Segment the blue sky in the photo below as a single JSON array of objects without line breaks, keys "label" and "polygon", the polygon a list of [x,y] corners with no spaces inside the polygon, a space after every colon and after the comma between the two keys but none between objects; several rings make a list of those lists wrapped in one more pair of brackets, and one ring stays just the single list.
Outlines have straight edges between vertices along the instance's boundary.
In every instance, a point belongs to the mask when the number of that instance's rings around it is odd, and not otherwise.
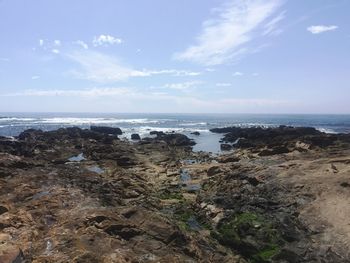
[{"label": "blue sky", "polygon": [[0,112],[112,112],[237,113],[350,113],[350,19],[348,13],[350,9],[350,1],[342,0],[180,0],[173,1],[155,0],[142,1],[99,0],[0,0]]}]

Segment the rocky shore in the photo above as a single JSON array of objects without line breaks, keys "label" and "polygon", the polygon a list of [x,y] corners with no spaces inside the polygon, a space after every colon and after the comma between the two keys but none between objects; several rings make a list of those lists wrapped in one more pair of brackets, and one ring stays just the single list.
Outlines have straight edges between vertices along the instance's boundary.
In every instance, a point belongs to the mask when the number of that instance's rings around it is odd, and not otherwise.
[{"label": "rocky shore", "polygon": [[350,262],[350,134],[326,134],[311,128],[297,128],[282,126],[277,128],[241,128],[233,127],[213,129],[212,132],[223,133],[222,148],[228,151],[220,155],[211,155],[205,152],[192,152],[192,146],[196,143],[184,135],[174,133],[152,132],[148,138],[141,138],[134,133],[132,142],[117,138],[123,132],[118,128],[93,127],[89,130],[69,128],[48,132],[37,130],[27,130],[15,138],[0,137],[0,263],[49,262],[101,263],[122,262],[326,262]]}]

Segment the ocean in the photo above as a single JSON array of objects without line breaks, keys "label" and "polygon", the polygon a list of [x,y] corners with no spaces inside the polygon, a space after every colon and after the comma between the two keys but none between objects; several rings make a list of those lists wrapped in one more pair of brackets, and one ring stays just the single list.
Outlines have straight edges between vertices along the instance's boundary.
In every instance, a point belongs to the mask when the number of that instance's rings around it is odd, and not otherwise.
[{"label": "ocean", "polygon": [[[244,127],[252,127],[256,126],[271,127],[282,125],[314,127],[321,131],[329,133],[350,133],[350,115],[308,115],[298,114],[294,115],[280,114],[135,114],[108,114],[86,113],[0,113],[0,136],[16,136],[26,129],[32,128],[47,131],[65,127],[77,126],[83,128],[88,128],[92,125],[96,125],[118,127],[122,129],[124,133],[122,137],[129,139],[132,133],[138,133],[142,137],[148,136],[150,131],[154,130],[167,132],[173,131],[185,134],[197,142],[193,150],[198,151],[202,150],[216,153],[220,151],[219,139],[223,135],[210,133],[209,129],[217,127],[235,126]],[[191,135],[194,131],[200,132],[201,136]]]}]

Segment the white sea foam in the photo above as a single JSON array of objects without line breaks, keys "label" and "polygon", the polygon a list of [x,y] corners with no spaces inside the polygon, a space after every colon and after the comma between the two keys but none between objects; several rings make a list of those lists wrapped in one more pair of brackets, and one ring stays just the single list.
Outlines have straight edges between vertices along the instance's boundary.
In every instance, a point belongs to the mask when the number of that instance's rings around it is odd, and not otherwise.
[{"label": "white sea foam", "polygon": [[317,127],[316,129],[321,132],[327,133],[330,134],[336,134],[338,133],[333,130],[329,128],[325,128]]},{"label": "white sea foam", "polygon": [[5,118],[0,118],[0,122],[6,122],[19,121],[26,122],[38,120],[34,118],[27,118],[11,117],[3,117]]},{"label": "white sea foam", "polygon": [[179,125],[181,126],[203,126],[208,124],[205,122],[199,122],[197,123],[183,123]]},{"label": "white sea foam", "polygon": [[122,123],[137,124],[150,123],[154,123],[154,124],[158,123],[163,120],[138,119],[127,119],[105,118],[74,118],[70,117],[64,118],[57,117],[53,118],[47,118],[41,119],[37,122],[47,124],[69,124],[73,125],[94,124],[117,124]]}]

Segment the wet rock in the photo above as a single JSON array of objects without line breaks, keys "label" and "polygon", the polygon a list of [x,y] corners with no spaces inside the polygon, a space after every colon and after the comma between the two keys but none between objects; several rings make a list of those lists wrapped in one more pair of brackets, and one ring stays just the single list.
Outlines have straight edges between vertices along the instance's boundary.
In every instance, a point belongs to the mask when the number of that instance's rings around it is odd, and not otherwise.
[{"label": "wet rock", "polygon": [[186,135],[175,133],[169,133],[157,132],[157,137],[154,139],[159,140],[166,142],[168,145],[173,146],[192,146],[196,144],[193,140],[188,138]]},{"label": "wet rock", "polygon": [[295,149],[301,151],[306,151],[312,148],[319,147],[323,148],[334,144],[336,140],[342,138],[342,135],[331,135],[323,133],[311,127],[301,127],[279,126],[281,127],[271,128],[254,127],[250,128],[231,127],[211,129],[212,132],[225,134],[223,140],[225,142],[236,143],[237,148],[259,148],[267,147],[269,151],[262,151],[263,156],[278,154],[287,152],[286,148]]},{"label": "wet rock", "polygon": [[196,131],[195,132],[191,132],[192,136],[193,135],[199,136],[200,134],[200,132]]},{"label": "wet rock", "polygon": [[233,149],[232,145],[228,144],[221,144],[220,147],[222,151],[229,151]]},{"label": "wet rock", "polygon": [[165,133],[161,131],[152,131],[151,130],[150,135],[155,135],[160,136],[165,135]]},{"label": "wet rock", "polygon": [[108,127],[102,126],[92,126],[90,127],[91,131],[94,131],[99,133],[115,135],[121,135],[122,133],[121,129],[119,128]]},{"label": "wet rock", "polygon": [[141,140],[141,138],[139,134],[132,134],[131,137],[132,140]]}]

